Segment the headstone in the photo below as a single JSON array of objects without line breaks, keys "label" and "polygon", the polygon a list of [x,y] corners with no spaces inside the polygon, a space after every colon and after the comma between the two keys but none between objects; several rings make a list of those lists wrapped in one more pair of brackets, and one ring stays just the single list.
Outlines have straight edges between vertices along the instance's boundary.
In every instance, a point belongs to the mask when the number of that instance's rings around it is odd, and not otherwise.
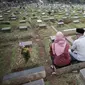
[{"label": "headstone", "polygon": [[37,20],[38,23],[42,23],[42,20]]},{"label": "headstone", "polygon": [[43,15],[45,15],[44,11],[42,14]]},{"label": "headstone", "polygon": [[1,16],[0,14],[0,18],[3,18],[2,14]]},{"label": "headstone", "polygon": [[26,23],[26,20],[20,20],[20,23]]},{"label": "headstone", "polygon": [[64,25],[64,24],[63,20],[62,22],[58,22],[58,26],[60,26]]},{"label": "headstone", "polygon": [[79,19],[79,17],[78,16],[74,16],[73,19]]},{"label": "headstone", "polygon": [[62,17],[63,19],[67,19],[67,17]]},{"label": "headstone", "polygon": [[46,28],[47,27],[46,24],[39,24],[39,26],[38,24],[39,28]]},{"label": "headstone", "polygon": [[8,15],[10,13],[4,13],[4,15]]},{"label": "headstone", "polygon": [[51,41],[53,42],[55,40],[55,36],[50,36]]},{"label": "headstone", "polygon": [[10,16],[11,21],[12,20],[16,20],[17,18],[17,16],[13,14]]},{"label": "headstone", "polygon": [[7,13],[10,13],[11,11],[12,10],[8,10]]},{"label": "headstone", "polygon": [[41,80],[38,80],[25,84],[22,85],[45,85],[44,80],[43,79],[39,79]]},{"label": "headstone", "polygon": [[49,19],[52,23],[53,22],[55,21],[54,17],[50,17]]},{"label": "headstone", "polygon": [[6,28],[3,28],[0,30],[4,32],[11,31],[11,27],[4,27]]},{"label": "headstone", "polygon": [[50,21],[49,20],[49,18],[44,18],[43,20],[46,22]]},{"label": "headstone", "polygon": [[69,13],[64,14],[67,16],[69,16]]},{"label": "headstone", "polygon": [[1,24],[3,24],[10,25],[10,21],[2,21]]},{"label": "headstone", "polygon": [[37,67],[32,69],[24,70],[19,72],[11,73],[3,77],[3,83],[2,81],[3,85],[21,85],[28,82],[35,80],[42,79],[46,77],[46,73],[44,68],[42,65],[41,67]]},{"label": "headstone", "polygon": [[0,21],[3,21],[5,19],[1,18],[0,17]]},{"label": "headstone", "polygon": [[19,45],[21,47],[29,46],[30,48],[32,45],[32,41],[28,41],[24,42],[20,42]]},{"label": "headstone", "polygon": [[81,69],[80,72],[80,76],[84,82],[85,85],[85,68],[83,69]]},{"label": "headstone", "polygon": [[61,31],[65,34],[63,35],[71,35],[76,34],[76,28],[72,28],[74,29],[68,29]]},{"label": "headstone", "polygon": [[19,26],[19,29],[22,30],[27,30],[29,28],[26,26]]},{"label": "headstone", "polygon": [[81,21],[77,20],[74,20],[73,23],[79,23]]}]

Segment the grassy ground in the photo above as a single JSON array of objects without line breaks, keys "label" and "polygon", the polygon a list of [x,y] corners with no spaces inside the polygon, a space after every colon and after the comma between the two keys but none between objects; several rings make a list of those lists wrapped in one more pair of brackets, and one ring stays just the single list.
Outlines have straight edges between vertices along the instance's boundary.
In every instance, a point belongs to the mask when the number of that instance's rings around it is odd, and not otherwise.
[{"label": "grassy ground", "polygon": [[[55,15],[56,21],[54,23],[49,21],[50,22],[43,22],[47,24],[47,29],[37,29],[36,26],[37,23],[36,22],[37,19],[31,19],[33,14],[34,12],[34,14],[38,15],[38,20],[39,19],[42,19],[39,16],[41,16],[42,16],[40,12],[39,13],[35,12],[38,10],[32,9],[29,10],[27,9],[28,16],[25,15],[25,11],[22,9],[20,10],[21,14],[22,15],[18,15],[19,19],[15,21],[11,21],[11,24],[9,25],[5,25],[7,24],[3,25],[1,23],[0,28],[5,27],[11,26],[12,28],[12,29],[11,33],[6,33],[0,32],[0,76],[2,76],[11,72],[18,71],[25,69],[39,66],[43,65],[45,66],[49,66],[51,65],[51,61],[49,53],[49,46],[51,42],[50,40],[50,36],[54,35],[57,33],[50,27],[53,26],[58,30],[60,31],[65,29],[81,27],[85,27],[85,19],[82,19],[81,17],[82,24],[81,22],[77,24],[72,23],[72,22],[68,24],[63,24],[65,25],[61,27],[57,25],[59,19],[60,20],[63,16],[64,15],[56,14]],[[70,73],[72,74],[68,74],[56,77],[57,76],[52,76],[48,77],[46,81],[46,85],[76,85],[78,84],[73,84],[74,81],[73,80],[76,74],[74,73]],[[30,39],[33,43],[32,49],[31,53],[30,51],[31,57],[27,63],[25,63],[23,56],[21,54],[21,49],[19,47],[19,42],[24,41],[30,41]],[[18,28],[18,26],[22,25],[25,25],[30,26],[30,27],[31,28],[26,31],[20,31]],[[21,24],[20,25],[19,20],[22,20],[23,16],[27,18],[27,23]],[[45,50],[44,56],[40,56],[42,55],[39,55],[44,53],[40,53],[40,48],[43,48],[44,52]],[[13,9],[12,13],[13,12],[14,12],[18,9]],[[42,43],[41,44],[39,43],[38,42],[38,41]],[[36,29],[37,31],[35,34]],[[33,11],[33,13],[32,12],[30,11]],[[50,16],[53,17],[55,16]],[[36,37],[39,36],[38,38]],[[30,37],[31,35],[31,39]]]}]

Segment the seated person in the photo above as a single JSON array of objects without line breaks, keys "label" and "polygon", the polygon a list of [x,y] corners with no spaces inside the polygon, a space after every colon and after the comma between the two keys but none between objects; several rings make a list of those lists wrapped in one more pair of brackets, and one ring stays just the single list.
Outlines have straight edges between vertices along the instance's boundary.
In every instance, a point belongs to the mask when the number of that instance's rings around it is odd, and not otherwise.
[{"label": "seated person", "polygon": [[78,28],[76,30],[77,34],[77,38],[79,38],[74,41],[72,46],[70,50],[69,51],[72,58],[72,61],[76,61],[74,60],[79,61],[85,61],[85,36],[83,35],[84,33],[84,29],[80,28],[82,29]]},{"label": "seated person", "polygon": [[50,49],[50,53],[52,61],[53,67],[52,65],[53,70],[55,67],[62,67],[70,64],[71,58],[69,52],[68,53],[69,45],[67,41],[66,42],[64,35],[63,36],[62,32],[57,32],[54,42],[51,44]]}]

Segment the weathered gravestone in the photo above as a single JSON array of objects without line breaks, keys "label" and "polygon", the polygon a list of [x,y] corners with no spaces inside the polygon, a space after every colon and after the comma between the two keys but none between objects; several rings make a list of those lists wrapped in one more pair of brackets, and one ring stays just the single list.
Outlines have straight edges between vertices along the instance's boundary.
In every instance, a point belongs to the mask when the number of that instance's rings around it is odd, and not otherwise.
[{"label": "weathered gravestone", "polygon": [[1,16],[0,14],[0,18],[3,18],[2,14]]},{"label": "weathered gravestone", "polygon": [[8,15],[10,13],[5,12],[7,13],[4,13],[4,15]]},{"label": "weathered gravestone", "polygon": [[51,41],[53,42],[55,40],[55,36],[50,36]]},{"label": "weathered gravestone", "polygon": [[64,26],[64,22],[63,21],[59,21],[58,24],[59,27]]},{"label": "weathered gravestone", "polygon": [[3,83],[2,81],[3,85],[18,85],[26,83],[32,81],[45,78],[46,77],[46,73],[44,68],[42,65],[41,67],[33,68],[34,69],[24,70],[22,71],[9,74],[3,77]]},{"label": "weathered gravestone", "polygon": [[32,47],[32,41],[28,41],[24,42],[20,42],[19,45],[20,47],[24,47],[27,46]]},{"label": "weathered gravestone", "polygon": [[42,20],[37,20],[37,23],[42,23]]},{"label": "weathered gravestone", "polygon": [[78,20],[74,20],[73,23],[77,24],[77,23],[81,22]]},{"label": "weathered gravestone", "polygon": [[45,85],[44,80],[43,79],[39,79],[41,80],[38,80],[25,84],[22,85]]},{"label": "weathered gravestone", "polygon": [[22,30],[27,30],[29,28],[26,26],[19,26],[19,29]]},{"label": "weathered gravestone", "polygon": [[10,32],[11,31],[11,27],[4,27],[6,28],[2,28],[1,31],[4,32]]},{"label": "weathered gravestone", "polygon": [[1,18],[0,17],[0,21],[3,21],[5,19]]},{"label": "weathered gravestone", "polygon": [[10,18],[10,20],[16,20],[17,18],[17,16],[16,15],[12,15],[8,18]]},{"label": "weathered gravestone", "polygon": [[76,33],[76,28],[72,28],[74,29],[68,29],[61,31],[65,34],[63,35],[75,35]]},{"label": "weathered gravestone", "polygon": [[10,21],[2,21],[1,24],[3,24],[10,25]]},{"label": "weathered gravestone", "polygon": [[74,16],[73,19],[79,19],[79,17],[78,16]]},{"label": "weathered gravestone", "polygon": [[39,24],[38,27],[41,28],[47,28],[46,24]]},{"label": "weathered gravestone", "polygon": [[20,20],[20,23],[26,23],[26,20]]}]

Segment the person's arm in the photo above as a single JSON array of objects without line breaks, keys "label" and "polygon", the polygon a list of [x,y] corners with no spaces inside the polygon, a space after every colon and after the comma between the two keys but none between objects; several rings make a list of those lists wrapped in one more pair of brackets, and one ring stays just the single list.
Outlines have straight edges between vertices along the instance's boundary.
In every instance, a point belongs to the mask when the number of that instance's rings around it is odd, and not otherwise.
[{"label": "person's arm", "polygon": [[72,52],[77,48],[76,41],[74,41],[72,46],[71,49]]}]

